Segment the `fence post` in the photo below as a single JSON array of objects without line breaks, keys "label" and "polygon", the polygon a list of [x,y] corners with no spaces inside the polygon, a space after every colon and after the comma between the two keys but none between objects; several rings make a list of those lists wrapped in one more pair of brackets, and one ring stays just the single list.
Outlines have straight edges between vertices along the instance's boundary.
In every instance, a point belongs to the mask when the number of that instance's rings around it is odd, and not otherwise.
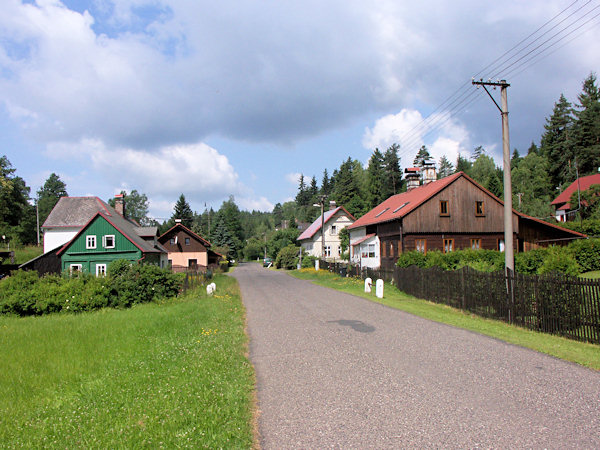
[{"label": "fence post", "polygon": [[466,290],[465,277],[466,267],[461,268],[461,308],[464,312],[466,309]]}]

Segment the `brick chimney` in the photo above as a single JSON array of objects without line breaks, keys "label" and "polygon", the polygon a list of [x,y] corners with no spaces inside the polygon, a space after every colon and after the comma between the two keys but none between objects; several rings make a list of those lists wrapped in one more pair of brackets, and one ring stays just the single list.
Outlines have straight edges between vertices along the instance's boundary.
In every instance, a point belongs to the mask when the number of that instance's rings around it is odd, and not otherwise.
[{"label": "brick chimney", "polygon": [[407,191],[409,191],[420,186],[420,169],[417,167],[410,168],[405,168],[405,178],[407,181]]},{"label": "brick chimney", "polygon": [[437,180],[437,178],[435,162],[436,161],[430,160],[423,162],[422,174],[423,172],[423,184],[427,184]]},{"label": "brick chimney", "polygon": [[115,208],[116,212],[120,214],[123,217],[125,217],[125,195],[123,194],[116,194],[115,197]]}]

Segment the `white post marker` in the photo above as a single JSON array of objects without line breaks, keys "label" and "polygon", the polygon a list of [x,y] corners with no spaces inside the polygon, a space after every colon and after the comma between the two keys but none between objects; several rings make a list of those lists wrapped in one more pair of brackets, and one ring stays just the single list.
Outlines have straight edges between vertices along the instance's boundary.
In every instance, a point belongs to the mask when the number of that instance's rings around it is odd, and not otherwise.
[{"label": "white post marker", "polygon": [[210,284],[212,286],[212,290],[214,293],[217,289],[216,285],[214,282]]},{"label": "white post marker", "polygon": [[381,279],[377,279],[376,284],[376,296],[379,298],[383,298],[384,294],[384,281]]},{"label": "white post marker", "polygon": [[365,281],[365,293],[371,293],[372,289],[372,279],[370,278],[366,278]]},{"label": "white post marker", "polygon": [[319,259],[315,260],[315,270],[317,270],[318,272],[319,268],[319,260],[317,260]]},{"label": "white post marker", "polygon": [[212,284],[208,284],[210,285],[207,285],[206,289],[207,295],[211,296],[212,294],[213,296],[213,288]]}]

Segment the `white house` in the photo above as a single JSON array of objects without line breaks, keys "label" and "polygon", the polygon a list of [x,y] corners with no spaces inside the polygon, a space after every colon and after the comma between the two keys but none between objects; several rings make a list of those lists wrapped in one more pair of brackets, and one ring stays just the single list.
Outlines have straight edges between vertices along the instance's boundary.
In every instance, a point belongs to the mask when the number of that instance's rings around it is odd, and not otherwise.
[{"label": "white house", "polygon": [[[329,259],[340,259],[342,253],[340,243],[339,232],[343,229],[354,223],[355,219],[344,207],[339,206],[324,213],[323,218],[320,215],[298,238],[302,248],[307,254],[315,257]],[[322,222],[324,226],[325,247],[323,252],[322,243]]]},{"label": "white house", "polygon": [[359,265],[362,269],[363,267],[374,268],[379,268],[380,264],[380,242],[378,236],[374,233],[366,234],[366,227],[360,227],[360,228],[349,230],[350,238],[350,258],[352,263]]}]

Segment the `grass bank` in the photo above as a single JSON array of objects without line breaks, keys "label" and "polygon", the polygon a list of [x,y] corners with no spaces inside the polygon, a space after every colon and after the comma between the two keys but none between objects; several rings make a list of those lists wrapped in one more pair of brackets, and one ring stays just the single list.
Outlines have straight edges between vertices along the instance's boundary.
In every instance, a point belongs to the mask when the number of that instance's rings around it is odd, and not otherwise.
[{"label": "grass bank", "polygon": [[287,272],[295,277],[312,281],[320,285],[363,297],[415,315],[439,322],[470,330],[502,340],[506,342],[528,348],[595,369],[600,371],[600,345],[583,343],[547,334],[535,332],[494,320],[482,318],[445,305],[438,304],[410,296],[387,284],[384,290],[384,298],[380,299],[375,296],[374,285],[372,294],[364,293],[364,282],[355,278],[344,278],[323,270],[317,272],[313,269],[304,269]]},{"label": "grass bank", "polygon": [[231,277],[219,276],[214,279],[218,289],[214,297],[208,297],[202,290],[192,291],[182,298],[166,302],[139,305],[127,310],[106,309],[92,313],[52,315],[26,318],[0,317],[0,441],[3,447],[96,447],[109,448],[174,447],[251,448],[253,435],[252,420],[254,372],[247,358],[244,311],[236,282]]}]

